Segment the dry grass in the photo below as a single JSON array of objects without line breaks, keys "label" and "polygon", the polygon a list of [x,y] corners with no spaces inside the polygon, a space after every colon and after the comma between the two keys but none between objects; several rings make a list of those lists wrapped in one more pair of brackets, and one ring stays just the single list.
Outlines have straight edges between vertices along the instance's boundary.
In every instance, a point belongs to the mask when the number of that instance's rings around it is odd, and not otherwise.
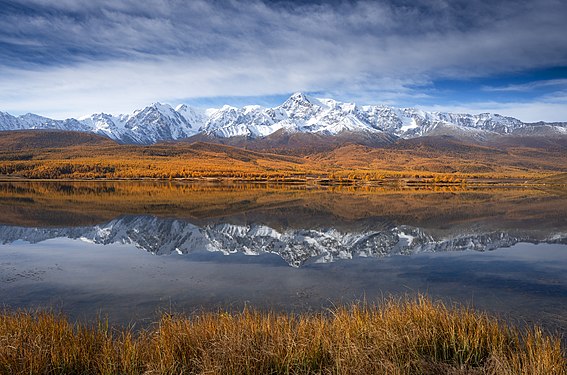
[{"label": "dry grass", "polygon": [[62,317],[47,313],[6,312],[0,316],[0,372],[6,374],[282,374],[544,374],[567,374],[566,360],[558,338],[546,336],[537,328],[522,331],[504,326],[493,318],[462,308],[449,308],[424,298],[413,300],[388,300],[378,306],[355,305],[325,313],[297,316],[246,310],[238,314],[206,313],[189,317],[163,316],[154,328],[135,333],[121,329],[113,329],[102,323],[92,326],[74,325]]}]

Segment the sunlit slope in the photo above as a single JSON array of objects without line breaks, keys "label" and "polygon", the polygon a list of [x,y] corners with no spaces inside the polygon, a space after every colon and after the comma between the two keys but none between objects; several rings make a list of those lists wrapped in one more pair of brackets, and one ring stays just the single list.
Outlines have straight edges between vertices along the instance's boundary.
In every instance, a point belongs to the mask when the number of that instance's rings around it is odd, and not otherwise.
[{"label": "sunlit slope", "polygon": [[46,131],[0,132],[0,174],[5,176],[31,178],[196,178],[210,177],[240,179],[258,181],[276,181],[299,182],[309,180],[332,183],[383,183],[391,180],[404,179],[408,182],[429,183],[460,183],[477,179],[536,179],[567,172],[567,143],[561,140],[543,144],[533,141],[509,140],[498,144],[460,141],[450,137],[425,137],[401,141],[378,147],[371,147],[355,144],[347,144],[322,152],[315,147],[313,152],[305,154],[309,147],[303,145],[300,152],[278,150],[278,153],[204,142],[184,143],[165,143],[148,146],[132,145],[120,145],[103,137],[82,133]]}]

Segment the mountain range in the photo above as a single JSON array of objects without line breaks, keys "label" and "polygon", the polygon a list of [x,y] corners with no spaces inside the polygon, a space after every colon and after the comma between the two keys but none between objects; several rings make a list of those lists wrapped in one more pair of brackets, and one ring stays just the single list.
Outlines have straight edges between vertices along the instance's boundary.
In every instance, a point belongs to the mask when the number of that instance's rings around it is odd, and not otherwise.
[{"label": "mountain range", "polygon": [[271,108],[254,105],[239,108],[226,105],[219,109],[202,110],[183,105],[174,108],[167,104],[155,103],[127,115],[96,114],[76,119],[56,120],[33,114],[15,116],[0,111],[0,130],[48,129],[87,132],[105,136],[120,143],[133,144],[147,144],[188,139],[203,140],[220,140],[235,139],[260,140],[284,135],[305,134],[346,139],[363,138],[372,143],[391,143],[399,139],[408,139],[426,136],[448,135],[468,139],[485,139],[501,135],[534,136],[567,136],[567,123],[525,123],[515,118],[488,113],[474,114],[463,114],[439,112],[428,112],[413,108],[399,108],[377,105],[360,105],[328,99],[313,98],[302,93],[294,93],[281,105]]}]

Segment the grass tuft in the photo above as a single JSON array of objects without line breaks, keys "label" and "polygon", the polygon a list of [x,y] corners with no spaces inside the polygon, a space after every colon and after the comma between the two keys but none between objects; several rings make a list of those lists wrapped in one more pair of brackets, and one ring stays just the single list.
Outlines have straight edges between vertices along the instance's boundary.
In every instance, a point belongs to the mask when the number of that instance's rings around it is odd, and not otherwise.
[{"label": "grass tuft", "polygon": [[165,315],[150,329],[135,332],[110,327],[104,320],[91,325],[73,324],[63,316],[44,312],[5,312],[0,315],[0,373],[7,374],[453,374],[567,374],[567,363],[559,338],[546,335],[537,327],[522,330],[504,325],[492,317],[461,307],[451,308],[423,297],[415,299],[387,300],[378,305],[356,304],[321,313],[292,315],[247,309],[238,313],[205,313],[188,317]]}]

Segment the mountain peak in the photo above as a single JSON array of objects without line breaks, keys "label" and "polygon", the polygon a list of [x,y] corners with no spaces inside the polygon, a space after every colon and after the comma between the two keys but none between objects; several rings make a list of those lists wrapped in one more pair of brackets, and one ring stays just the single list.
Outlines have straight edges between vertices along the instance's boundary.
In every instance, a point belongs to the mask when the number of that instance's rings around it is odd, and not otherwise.
[{"label": "mountain peak", "polygon": [[302,105],[312,105],[323,106],[323,104],[317,99],[306,94],[302,92],[294,92],[286,101],[283,105],[285,105],[285,103],[298,103]]},{"label": "mountain peak", "polygon": [[302,92],[296,92],[292,94],[289,99],[297,100],[298,101],[305,101],[309,102],[307,95],[306,95]]},{"label": "mountain peak", "polygon": [[159,111],[160,112],[169,112],[173,110],[173,107],[168,104],[166,104],[159,102],[155,102],[146,108],[153,108]]},{"label": "mountain peak", "polygon": [[295,111],[301,108],[307,108],[311,107],[315,105],[319,105],[318,101],[308,97],[308,96],[301,92],[296,92],[289,97],[280,107],[286,110],[291,111]]},{"label": "mountain peak", "polygon": [[225,111],[238,110],[238,108],[234,106],[226,104],[222,106],[220,110]]}]

